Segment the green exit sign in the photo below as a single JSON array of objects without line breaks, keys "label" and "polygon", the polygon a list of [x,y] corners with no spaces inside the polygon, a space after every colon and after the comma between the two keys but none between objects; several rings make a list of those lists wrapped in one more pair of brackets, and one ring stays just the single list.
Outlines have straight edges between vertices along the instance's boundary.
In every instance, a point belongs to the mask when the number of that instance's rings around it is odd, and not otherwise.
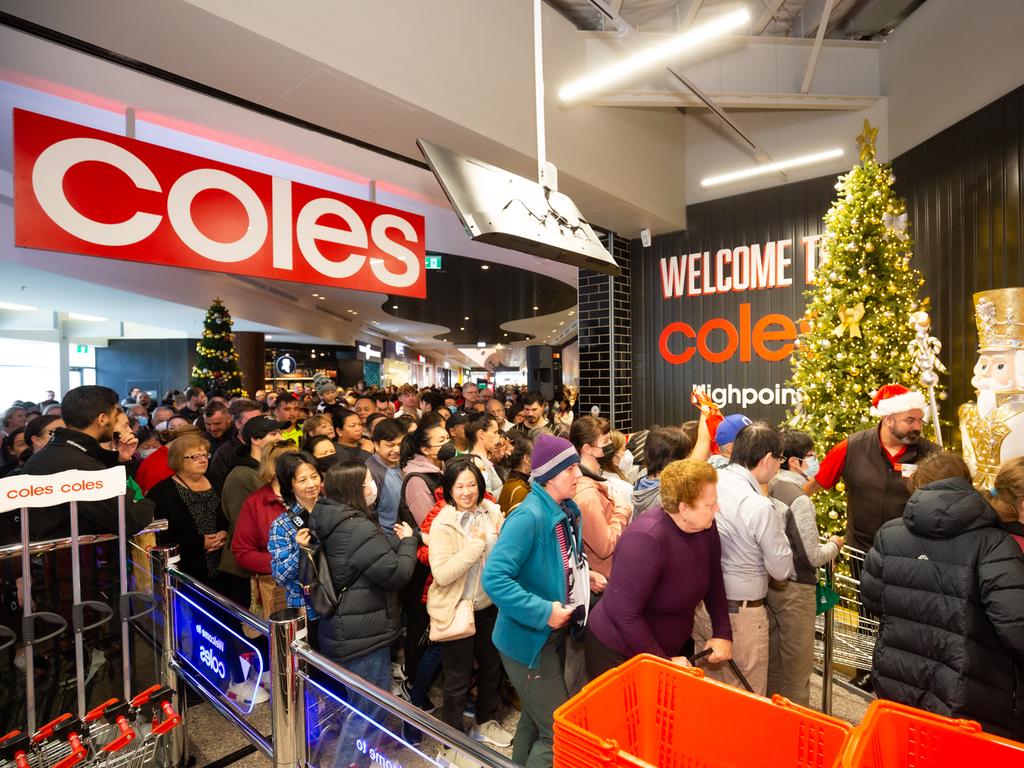
[{"label": "green exit sign", "polygon": [[76,353],[88,353],[89,351],[89,346],[87,345],[77,345],[76,349]]},{"label": "green exit sign", "polygon": [[427,255],[425,258],[425,268],[428,270],[442,270],[442,257],[438,255]]}]

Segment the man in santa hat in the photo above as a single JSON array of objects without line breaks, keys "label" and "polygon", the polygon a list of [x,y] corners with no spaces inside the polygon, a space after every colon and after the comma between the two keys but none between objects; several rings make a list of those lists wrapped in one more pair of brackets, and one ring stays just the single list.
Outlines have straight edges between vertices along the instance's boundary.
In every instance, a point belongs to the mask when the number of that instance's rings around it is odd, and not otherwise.
[{"label": "man in santa hat", "polygon": [[[847,545],[865,551],[871,548],[876,533],[883,523],[902,516],[904,507],[910,496],[908,481],[915,471],[918,461],[934,451],[940,450],[939,446],[921,437],[926,411],[925,396],[898,384],[888,384],[879,389],[872,400],[871,415],[880,418],[879,424],[851,435],[831,449],[820,465],[819,472],[803,487],[808,496],[822,489],[831,489],[840,479],[844,482],[847,499],[847,527],[845,540]],[[853,570],[859,571],[859,560]]]}]

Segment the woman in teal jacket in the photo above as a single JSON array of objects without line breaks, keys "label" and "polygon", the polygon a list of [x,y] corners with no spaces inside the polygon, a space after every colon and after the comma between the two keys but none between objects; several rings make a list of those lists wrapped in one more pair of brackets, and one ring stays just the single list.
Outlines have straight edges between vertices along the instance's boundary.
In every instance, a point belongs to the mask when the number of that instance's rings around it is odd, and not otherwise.
[{"label": "woman in teal jacket", "polygon": [[[522,702],[522,712],[513,741],[513,761],[528,768],[545,768],[552,765],[553,711],[568,699],[564,674],[565,644],[574,608],[572,604],[573,586],[578,573],[584,580],[586,571],[579,568],[584,559],[579,509],[572,500],[580,473],[578,453],[567,439],[541,434],[534,445],[530,493],[506,520],[481,577],[485,591],[499,609],[493,636],[507,673]],[[586,596],[589,584],[576,585],[577,602],[582,591]]]}]

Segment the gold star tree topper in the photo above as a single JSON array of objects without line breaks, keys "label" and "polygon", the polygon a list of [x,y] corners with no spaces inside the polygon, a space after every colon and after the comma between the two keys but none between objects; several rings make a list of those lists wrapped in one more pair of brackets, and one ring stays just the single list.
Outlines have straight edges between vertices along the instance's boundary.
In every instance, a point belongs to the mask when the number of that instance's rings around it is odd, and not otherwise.
[{"label": "gold star tree topper", "polygon": [[863,164],[876,157],[876,153],[875,142],[879,128],[872,128],[868,119],[865,119],[862,133],[857,138],[860,149],[860,157]]}]

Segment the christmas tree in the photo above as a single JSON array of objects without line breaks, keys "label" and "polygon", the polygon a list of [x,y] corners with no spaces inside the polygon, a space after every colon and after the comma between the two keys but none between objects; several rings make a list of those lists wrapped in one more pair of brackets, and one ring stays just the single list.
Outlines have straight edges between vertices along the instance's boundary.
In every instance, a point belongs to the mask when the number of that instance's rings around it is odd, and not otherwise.
[{"label": "christmas tree", "polygon": [[229,396],[246,396],[239,366],[239,357],[234,348],[235,335],[232,331],[233,322],[229,312],[220,299],[216,298],[207,313],[204,322],[203,339],[196,344],[196,363],[192,370],[190,386],[200,387],[207,391],[218,390]]},{"label": "christmas tree", "polygon": [[[802,398],[788,419],[789,425],[812,434],[819,457],[851,434],[878,422],[868,414],[873,393],[889,382],[917,389],[919,372],[907,345],[916,337],[909,318],[917,311],[927,309],[927,299],[919,301],[919,291],[925,280],[910,264],[912,253],[905,202],[893,192],[894,177],[890,164],[876,162],[874,142],[877,131],[865,120],[864,131],[859,137],[861,162],[834,185],[839,195],[824,218],[825,232],[822,240],[823,262],[817,269],[815,285],[806,292],[805,333],[798,341],[794,356],[792,385]],[[821,530],[841,531],[845,526],[845,492],[841,482],[831,491],[817,493],[815,499]]]}]

